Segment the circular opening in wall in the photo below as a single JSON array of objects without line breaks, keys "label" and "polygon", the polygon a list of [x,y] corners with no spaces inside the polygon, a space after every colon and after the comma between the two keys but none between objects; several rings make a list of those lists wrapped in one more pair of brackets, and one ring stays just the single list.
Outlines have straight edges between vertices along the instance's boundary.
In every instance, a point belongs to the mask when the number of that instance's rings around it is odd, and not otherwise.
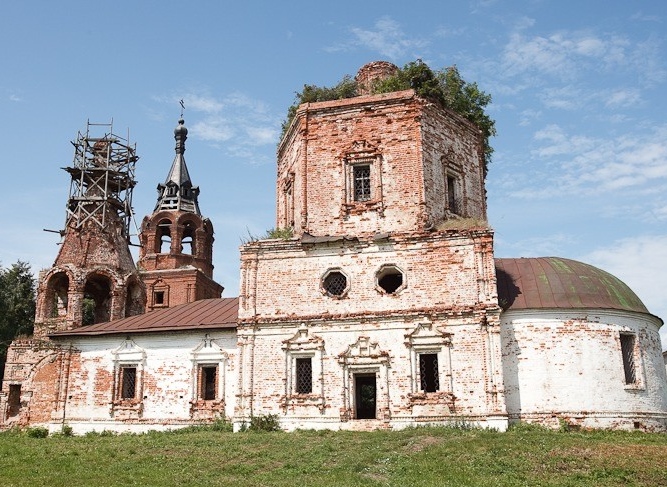
[{"label": "circular opening in wall", "polygon": [[378,291],[388,294],[395,294],[405,288],[405,280],[403,272],[397,267],[393,265],[385,265],[376,273],[376,280]]},{"label": "circular opening in wall", "polygon": [[322,286],[324,290],[329,296],[336,297],[340,297],[344,295],[348,288],[348,279],[340,270],[332,270],[326,273],[322,281]]}]

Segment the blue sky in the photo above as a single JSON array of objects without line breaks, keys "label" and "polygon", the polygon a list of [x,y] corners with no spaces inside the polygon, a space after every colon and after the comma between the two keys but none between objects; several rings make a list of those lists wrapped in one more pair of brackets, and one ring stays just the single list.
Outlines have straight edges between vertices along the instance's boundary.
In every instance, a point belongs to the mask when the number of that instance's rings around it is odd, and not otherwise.
[{"label": "blue sky", "polygon": [[51,266],[57,252],[58,235],[41,230],[63,228],[69,184],[68,175],[60,169],[73,161],[72,139],[90,122],[114,124],[114,131],[138,143],[137,185],[133,200],[137,223],[154,208],[157,184],[165,178],[174,154],[173,131],[180,113],[179,99],[185,100],[185,120],[190,132],[185,155],[193,181],[201,187],[200,206],[215,226],[215,278],[226,287],[226,297],[238,293],[238,246],[247,234],[260,235],[275,224],[275,150],[284,114],[303,84],[333,85],[369,61],[388,60],[401,66],[420,57],[436,70],[456,63],[464,78],[494,96],[490,110],[499,134],[492,141],[495,151],[487,180],[489,217],[498,257],[561,256],[594,264],[620,277],[637,292],[651,312],[667,320],[667,100],[667,4],[664,0],[554,1],[339,1],[332,3],[296,1],[80,1],[38,2],[28,0],[3,4],[0,61],[0,122],[4,207],[0,215],[0,264],[7,266],[19,259],[29,262],[35,271]]}]

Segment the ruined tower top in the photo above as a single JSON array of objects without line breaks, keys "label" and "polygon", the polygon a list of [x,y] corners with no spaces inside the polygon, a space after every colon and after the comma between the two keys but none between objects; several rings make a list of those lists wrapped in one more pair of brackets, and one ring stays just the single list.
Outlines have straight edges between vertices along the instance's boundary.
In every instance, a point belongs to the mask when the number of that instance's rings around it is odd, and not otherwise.
[{"label": "ruined tower top", "polygon": [[457,220],[486,221],[486,206],[484,182],[484,148],[479,129],[461,116],[420,96],[412,88],[373,95],[373,85],[397,72],[397,66],[382,60],[364,65],[356,75],[358,97],[305,103],[298,107],[289,132],[279,146],[278,163],[276,228],[292,228],[294,236],[367,238],[390,233],[430,232],[447,224],[458,226]]},{"label": "ruined tower top", "polygon": [[358,86],[358,95],[368,95],[372,94],[372,87],[375,82],[389,77],[395,74],[399,68],[395,65],[389,62],[383,61],[373,61],[375,62],[368,63],[360,68],[355,78]]},{"label": "ruined tower top", "polygon": [[157,186],[158,198],[155,211],[168,210],[184,211],[201,215],[198,203],[199,188],[192,185],[190,177],[184,157],[185,147],[188,131],[184,124],[182,117],[178,122],[178,126],[174,130],[174,137],[176,141],[175,150],[176,154],[170,170],[165,181]]},{"label": "ruined tower top", "polygon": [[79,132],[74,145],[75,151],[73,163],[65,169],[71,177],[65,229],[61,233],[63,239],[53,267],[40,273],[37,295],[37,308],[35,318],[35,336],[43,336],[53,331],[69,330],[90,324],[109,321],[143,313],[146,299],[129,247],[129,228],[132,215],[132,193],[136,182],[134,178],[135,164],[138,159],[135,144],[130,144],[129,140],[114,134],[112,124],[95,124],[88,122],[85,132]]}]

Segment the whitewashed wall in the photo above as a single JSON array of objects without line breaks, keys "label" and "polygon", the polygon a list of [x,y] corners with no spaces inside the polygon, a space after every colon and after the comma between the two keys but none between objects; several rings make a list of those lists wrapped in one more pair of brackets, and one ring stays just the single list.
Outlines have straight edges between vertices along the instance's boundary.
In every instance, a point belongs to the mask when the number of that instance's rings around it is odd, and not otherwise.
[{"label": "whitewashed wall", "polygon": [[[124,336],[86,337],[71,339],[70,343],[73,349],[63,383],[60,388],[62,397],[53,413],[49,429],[59,431],[63,424],[70,425],[77,434],[93,431],[141,432],[175,428],[197,423],[207,418],[223,416],[230,418],[233,412],[236,389],[236,330],[221,331],[204,331],[140,334]],[[216,363],[219,359],[217,411],[192,411],[192,401],[196,399],[197,383],[196,373],[197,363]],[[139,364],[137,375],[137,404],[127,407],[118,403],[117,367],[122,362]]]},{"label": "whitewashed wall", "polygon": [[[667,378],[661,355],[659,331],[660,321],[655,317],[638,313],[618,311],[583,310],[551,311],[527,310],[506,312],[501,317],[503,357],[503,371],[508,414],[511,420],[533,421],[555,426],[563,421],[573,426],[604,428],[667,429]],[[637,379],[636,384],[626,384],[619,336],[622,332],[636,335],[635,360]]]}]

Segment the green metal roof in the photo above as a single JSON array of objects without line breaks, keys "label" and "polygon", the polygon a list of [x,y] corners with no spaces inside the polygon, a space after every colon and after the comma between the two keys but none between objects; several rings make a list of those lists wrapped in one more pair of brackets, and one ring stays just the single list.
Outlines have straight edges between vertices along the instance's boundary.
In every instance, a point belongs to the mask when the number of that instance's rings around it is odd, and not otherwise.
[{"label": "green metal roof", "polygon": [[504,310],[512,309],[585,308],[612,309],[650,313],[635,293],[622,281],[609,273],[593,266],[573,260],[555,257],[540,257],[538,258],[495,258],[496,267],[499,303]]}]

